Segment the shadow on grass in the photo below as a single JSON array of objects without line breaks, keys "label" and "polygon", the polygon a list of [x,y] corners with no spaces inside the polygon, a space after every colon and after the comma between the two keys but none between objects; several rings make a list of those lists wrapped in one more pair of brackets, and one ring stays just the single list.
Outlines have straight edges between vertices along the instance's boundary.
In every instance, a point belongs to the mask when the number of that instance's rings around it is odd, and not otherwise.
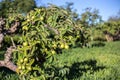
[{"label": "shadow on grass", "polygon": [[105,66],[99,66],[97,65],[97,61],[95,60],[86,60],[82,62],[76,62],[74,63],[70,66],[65,65],[62,67],[55,67],[54,64],[51,68],[47,68],[46,71],[48,74],[53,75],[50,73],[54,72],[54,75],[49,78],[51,80],[55,78],[56,76],[58,79],[59,80],[64,80],[66,77],[67,80],[71,80],[82,77],[83,74],[89,72],[91,73],[89,74],[94,74],[94,72],[105,69]]},{"label": "shadow on grass", "polygon": [[105,46],[105,43],[101,42],[96,42],[92,44],[92,47],[101,47]]},{"label": "shadow on grass", "polygon": [[[58,77],[59,80],[64,80],[64,78],[68,78],[66,79],[71,80],[78,78],[80,78],[83,74],[84,73],[88,72],[88,71],[92,74],[97,71],[105,69],[105,66],[99,66],[97,65],[97,61],[95,60],[86,60],[82,62],[76,62],[74,63],[70,66],[65,65],[62,67],[58,67],[52,66],[51,68],[47,68],[46,71],[47,74],[50,75],[51,75],[48,79],[48,80],[52,80],[56,77]],[[3,77],[7,75],[7,76],[12,75],[17,75],[15,76],[17,77],[12,79],[17,79],[18,78],[17,74],[4,67],[2,67],[1,69],[0,67],[0,72],[2,72],[4,72],[2,74],[0,73],[0,76],[1,76],[0,79],[1,80],[2,78]],[[52,72],[54,72],[54,75],[52,75]]]},{"label": "shadow on grass", "polygon": [[105,66],[97,66],[97,61],[95,60],[85,60],[87,61],[79,62],[72,64],[72,66],[70,68],[69,75],[68,73],[67,78],[70,80],[76,78],[77,78],[83,75],[83,73],[87,73],[85,72],[90,71],[91,74],[97,71],[101,70],[105,68]]}]

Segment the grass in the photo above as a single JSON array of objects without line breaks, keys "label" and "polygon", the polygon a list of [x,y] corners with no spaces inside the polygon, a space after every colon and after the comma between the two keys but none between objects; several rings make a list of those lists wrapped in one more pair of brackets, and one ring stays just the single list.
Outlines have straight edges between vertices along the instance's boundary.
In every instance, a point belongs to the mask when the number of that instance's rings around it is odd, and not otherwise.
[{"label": "grass", "polygon": [[[64,50],[62,54],[55,55],[55,60],[51,65],[53,66],[55,74],[54,78],[56,77],[60,78],[57,80],[120,80],[120,48],[120,41],[115,41],[117,42],[107,42],[101,43],[105,45],[103,45],[98,47],[96,45],[90,48],[75,48],[67,50]],[[17,74],[13,73],[9,73],[5,72],[4,71],[0,69],[0,80],[18,80],[16,79],[18,78],[14,76]],[[6,78],[3,79],[2,77],[4,77],[6,74],[9,78],[10,79]],[[1,56],[2,54],[3,53],[0,53]],[[4,73],[5,75],[3,75]]]},{"label": "grass", "polygon": [[87,48],[76,48],[65,51],[63,51],[63,54],[61,54],[57,55],[58,60],[61,62],[69,62],[67,63],[71,62],[69,63],[79,62],[80,60],[80,62],[85,60],[92,59],[96,59],[100,61],[103,61],[104,63],[105,59],[110,59],[111,61],[114,60],[119,60],[120,54],[120,44],[119,46],[120,42],[120,41],[117,42],[105,43],[105,46],[101,47],[97,47]]},{"label": "grass", "polygon": [[105,46],[98,47],[86,48],[76,48],[65,51],[62,51],[65,53],[57,55],[57,59],[54,63],[55,66],[60,68],[64,68],[66,65],[69,69],[69,74],[68,72],[67,77],[65,74],[66,79],[73,80],[71,79],[75,80],[73,79],[82,80],[120,80],[120,67],[119,69],[120,63],[120,41],[116,41],[118,42],[110,42],[105,43],[104,42]]}]

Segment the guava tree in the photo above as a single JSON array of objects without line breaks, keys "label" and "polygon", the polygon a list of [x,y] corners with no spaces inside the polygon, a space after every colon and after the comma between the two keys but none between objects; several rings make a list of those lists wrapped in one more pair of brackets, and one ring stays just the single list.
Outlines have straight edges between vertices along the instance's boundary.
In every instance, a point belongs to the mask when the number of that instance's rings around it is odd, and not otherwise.
[{"label": "guava tree", "polygon": [[[44,7],[30,11],[26,16],[23,16],[19,14],[10,16],[6,19],[4,20],[2,17],[0,20],[0,42],[1,48],[6,46],[8,47],[6,50],[4,60],[1,60],[0,63],[0,67],[3,66],[8,68],[13,71],[18,73],[19,74],[21,79],[25,78],[29,75],[30,76],[29,79],[45,79],[49,78],[49,74],[46,73],[45,70],[46,67],[50,66],[50,64],[43,64],[49,59],[51,59],[50,62],[53,60],[55,54],[63,53],[62,52],[63,49],[68,49],[76,45],[76,41],[78,43],[79,41],[79,45],[82,46],[87,43],[87,40],[85,36],[86,36],[84,32],[85,29],[80,26],[79,26],[74,22],[72,17],[70,14],[70,12],[65,9],[52,5],[50,6],[44,9]],[[7,45],[5,44],[6,42],[7,44]]]}]

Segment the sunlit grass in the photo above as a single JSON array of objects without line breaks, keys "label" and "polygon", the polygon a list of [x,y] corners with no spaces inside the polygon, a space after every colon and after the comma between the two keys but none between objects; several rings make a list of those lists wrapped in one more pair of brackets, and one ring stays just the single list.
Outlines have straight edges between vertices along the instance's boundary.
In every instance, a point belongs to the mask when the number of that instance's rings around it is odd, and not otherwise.
[{"label": "sunlit grass", "polygon": [[[85,67],[92,68],[96,67],[97,68],[101,67],[100,71],[99,69],[95,71],[94,69],[86,71],[88,69],[86,68],[82,68],[85,69],[86,69],[86,70],[82,72],[83,74],[83,75],[76,78],[76,77],[73,78],[80,80],[78,79],[83,80],[107,80],[112,79],[116,80],[120,79],[120,77],[117,75],[120,75],[120,67],[119,69],[120,63],[120,41],[116,41],[118,42],[108,42],[110,43],[106,42],[105,45],[105,46],[98,47],[86,48],[77,48],[71,49],[67,51],[63,51],[63,54],[61,54],[57,55],[57,59],[58,61],[54,62],[57,64],[54,66],[60,67],[66,65],[70,67],[73,66],[74,63],[80,63],[79,65]],[[82,64],[81,63],[86,63],[84,64],[80,65]],[[79,70],[79,66],[77,69]],[[104,67],[104,69],[101,68]],[[92,74],[90,73],[93,72]],[[75,71],[74,73],[76,73]],[[81,71],[81,68],[80,69]]]}]

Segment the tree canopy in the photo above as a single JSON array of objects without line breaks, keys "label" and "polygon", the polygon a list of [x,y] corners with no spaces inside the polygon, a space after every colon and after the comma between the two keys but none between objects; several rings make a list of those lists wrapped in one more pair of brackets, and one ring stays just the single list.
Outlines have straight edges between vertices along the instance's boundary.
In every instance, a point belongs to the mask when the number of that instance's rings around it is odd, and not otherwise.
[{"label": "tree canopy", "polygon": [[19,0],[1,0],[0,5],[0,16],[7,16],[11,9],[14,11],[16,11],[20,13],[26,13],[35,8],[36,6],[35,0],[21,0],[23,1]]}]

